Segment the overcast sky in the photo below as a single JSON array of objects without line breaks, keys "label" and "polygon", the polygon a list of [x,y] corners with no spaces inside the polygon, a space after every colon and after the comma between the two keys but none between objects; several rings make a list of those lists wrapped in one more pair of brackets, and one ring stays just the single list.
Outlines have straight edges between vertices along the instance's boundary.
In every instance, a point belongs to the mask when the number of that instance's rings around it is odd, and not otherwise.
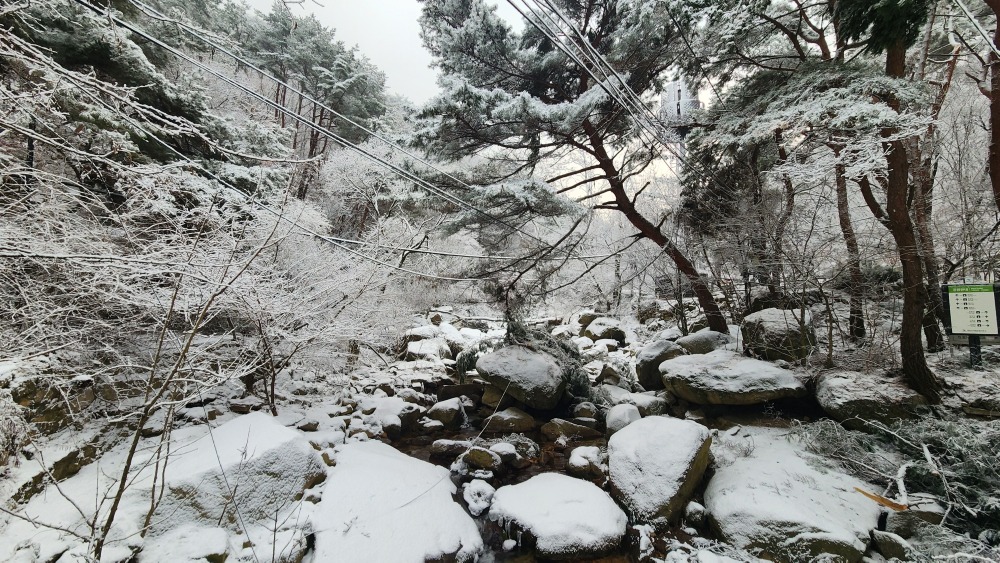
[{"label": "overcast sky", "polygon": [[[306,0],[299,6],[291,6],[294,13],[301,14],[307,11],[315,14],[318,20],[326,26],[335,29],[337,38],[349,45],[357,45],[362,53],[385,72],[388,89],[407,98],[418,104],[425,102],[437,92],[436,71],[429,67],[431,60],[429,53],[423,48],[419,35],[418,19],[422,5],[416,0],[317,0]],[[519,29],[520,15],[504,0],[486,0],[497,5],[501,14]],[[248,0],[251,6],[262,11],[269,11],[273,0]]]}]

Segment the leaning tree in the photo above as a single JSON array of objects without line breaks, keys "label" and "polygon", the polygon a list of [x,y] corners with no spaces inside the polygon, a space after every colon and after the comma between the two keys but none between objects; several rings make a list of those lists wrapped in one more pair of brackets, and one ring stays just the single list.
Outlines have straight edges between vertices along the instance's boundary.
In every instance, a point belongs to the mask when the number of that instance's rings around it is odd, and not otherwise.
[{"label": "leaning tree", "polygon": [[[491,158],[493,177],[478,178],[481,183],[495,186],[532,175],[540,164],[556,162],[570,154],[586,155],[584,159],[566,159],[580,164],[561,168],[548,182],[563,181],[556,193],[587,191],[579,200],[591,203],[594,208],[621,212],[641,236],[657,244],[690,282],[712,330],[727,332],[727,323],[707,283],[690,260],[666,232],[649,200],[640,199],[643,190],[638,177],[659,159],[663,148],[638,126],[635,106],[628,111],[616,100],[628,90],[640,97],[660,91],[665,73],[676,62],[680,40],[663,3],[639,0],[550,0],[530,17],[541,23],[562,22],[564,37],[576,37],[576,47],[559,46],[560,36],[526,24],[524,32],[515,32],[481,0],[426,0],[421,19],[422,37],[442,74],[442,93],[423,109],[424,125],[414,138],[417,145],[440,158],[455,161],[472,156]],[[592,62],[583,66],[567,53],[583,52],[584,40]],[[598,69],[601,58],[617,72],[604,74]]]}]

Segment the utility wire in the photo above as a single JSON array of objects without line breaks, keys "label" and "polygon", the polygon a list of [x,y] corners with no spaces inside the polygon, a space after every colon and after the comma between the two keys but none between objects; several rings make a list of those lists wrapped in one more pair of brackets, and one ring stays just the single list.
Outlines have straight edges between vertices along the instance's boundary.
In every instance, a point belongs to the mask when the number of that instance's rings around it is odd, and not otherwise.
[{"label": "utility wire", "polygon": [[299,122],[305,126],[323,135],[377,163],[449,202],[476,212],[490,220],[543,244],[547,244],[537,237],[465,201],[434,186],[425,180],[353,143],[327,128],[319,125],[310,120],[254,91],[222,73],[203,64],[186,54],[130,23],[119,18],[109,11],[90,4],[87,0],[74,0],[79,4],[150,42],[245,93],[253,98]]},{"label": "utility wire", "polygon": [[[299,89],[280,79],[235,53],[218,42],[208,37],[205,32],[184,22],[173,19],[139,0],[128,0],[134,5],[152,17],[178,25],[183,31],[208,45],[285,89],[294,93],[318,107],[345,121],[369,135],[387,144],[390,148],[399,152],[432,169],[465,188],[474,189],[469,184],[437,166],[351,118],[339,112]],[[461,206],[465,207],[540,243],[547,244],[539,238],[524,231],[520,228],[505,221],[449,193],[446,199]],[[428,189],[428,183],[401,169],[390,168],[396,172]],[[340,143],[361,152],[360,148],[343,139],[335,139]],[[389,164],[379,159],[379,163],[389,167]]]},{"label": "utility wire", "polygon": [[[471,209],[481,214],[547,246],[551,246],[540,239],[500,219],[434,187],[422,179],[353,144],[335,133],[312,122],[253,91],[213,69],[202,64],[144,31],[82,0],[76,2],[101,15],[109,18],[115,23],[167,50],[192,65],[209,73],[271,107],[280,111],[322,134],[326,135],[347,147],[407,178],[451,202]],[[354,254],[373,260],[372,258],[339,244],[337,238],[320,234],[292,222],[308,233]],[[382,265],[423,277],[454,281],[473,281],[475,278],[451,278],[418,272],[380,262]],[[510,259],[515,263],[533,259],[538,251],[523,257],[482,257],[497,259]],[[203,171],[220,181],[218,177],[174,149],[168,146],[174,152]],[[416,249],[406,249],[402,252],[449,255],[451,253],[441,253]],[[602,258],[607,255],[574,257],[581,260],[595,258]],[[361,244],[372,244],[348,239],[339,239],[346,242],[353,242]],[[277,212],[268,209],[272,214]]]},{"label": "utility wire", "polygon": [[[657,117],[641,101],[637,104],[628,100],[617,92],[617,88],[609,88],[604,82],[610,82],[610,77],[614,76],[624,91],[630,92],[630,100],[640,100],[637,96],[602,54],[593,47],[572,23],[570,19],[564,15],[553,5],[549,4],[549,10],[558,15],[577,35],[584,47],[577,47],[582,51],[579,56],[558,36],[565,33],[559,25],[556,30],[544,21],[553,22],[551,16],[543,15],[547,10],[541,7],[536,1],[533,9],[529,4],[529,0],[521,0],[527,10],[536,17],[531,18],[520,8],[515,0],[507,0],[527,21],[547,38],[553,42],[555,46],[577,64],[611,97],[628,112],[636,125],[649,134],[683,165],[704,179],[707,179],[728,189],[713,173],[704,171],[691,163],[673,147],[671,142],[663,138],[662,133],[666,131]],[[605,78],[603,81],[590,66],[600,69]],[[581,57],[586,59],[592,64],[588,65],[581,62]],[[636,113],[645,114],[641,119]]]},{"label": "utility wire", "polygon": [[[111,16],[115,22],[153,42],[193,65],[207,72],[272,107],[290,116],[322,134],[329,136],[339,143],[388,168],[394,172],[455,204],[465,207],[547,246],[551,245],[531,234],[494,216],[451,194],[447,194],[406,170],[394,165],[324,128],[319,127],[312,122],[234,81],[160,41],[148,33],[131,26],[117,18]],[[324,109],[387,144],[391,149],[399,151],[465,187],[472,189],[470,185],[368,128],[279,79],[234,53],[192,26],[171,18],[138,0],[129,0],[152,17],[179,25],[190,35],[206,43],[241,64]],[[515,263],[533,259],[538,251],[524,257],[476,255],[442,252],[425,249],[390,247],[368,242],[329,236],[312,233],[318,237],[331,242],[335,241],[371,246],[411,253],[482,259],[511,260]],[[582,261],[593,259],[603,259],[616,253],[576,256],[570,258]],[[562,258],[546,256],[538,259],[549,261],[562,260]],[[81,0],[75,0],[95,11],[99,10]]]},{"label": "utility wire", "polygon": [[[251,204],[277,218],[279,222],[284,221],[303,232],[324,241],[349,253],[381,266],[420,277],[448,281],[462,282],[469,281],[481,281],[477,278],[463,278],[444,276],[422,272],[391,264],[360,252],[349,247],[341,241],[365,244],[364,241],[355,241],[324,235],[285,216],[282,212],[260,202],[250,200]],[[122,115],[123,119],[186,162],[213,179],[226,189],[244,197],[246,194],[199,163],[178,150],[128,115]],[[115,109],[111,105],[97,97],[90,95],[92,99],[111,110]],[[66,72],[58,72],[63,76],[79,87],[74,77]],[[43,142],[59,147],[61,146],[44,138]],[[415,249],[406,249],[405,252],[414,252]]]}]

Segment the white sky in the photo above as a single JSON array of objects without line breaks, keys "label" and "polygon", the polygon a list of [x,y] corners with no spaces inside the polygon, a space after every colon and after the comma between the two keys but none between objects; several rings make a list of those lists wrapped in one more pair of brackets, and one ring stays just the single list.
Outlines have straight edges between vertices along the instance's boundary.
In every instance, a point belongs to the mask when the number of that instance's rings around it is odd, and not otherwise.
[{"label": "white sky", "polygon": [[[436,71],[430,68],[431,57],[423,47],[419,35],[418,19],[422,5],[416,0],[317,0],[306,0],[299,6],[291,6],[294,13],[301,14],[307,11],[313,13],[322,24],[335,30],[336,37],[348,45],[354,45],[386,74],[388,90],[406,97],[420,105],[437,93]],[[520,15],[504,0],[486,0],[498,6],[499,13],[512,22],[516,29],[520,28]],[[269,12],[273,0],[248,0],[252,8]]]}]

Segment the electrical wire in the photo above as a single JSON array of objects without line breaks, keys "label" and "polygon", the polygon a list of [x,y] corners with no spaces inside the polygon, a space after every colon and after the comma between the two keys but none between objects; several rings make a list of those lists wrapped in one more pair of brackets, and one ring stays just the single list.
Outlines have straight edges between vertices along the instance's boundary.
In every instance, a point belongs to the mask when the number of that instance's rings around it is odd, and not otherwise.
[{"label": "electrical wire", "polygon": [[[507,0],[526,20],[580,67],[586,73],[614,100],[629,114],[635,124],[649,135],[688,169],[704,179],[710,180],[731,192],[732,188],[725,186],[713,173],[704,171],[689,162],[689,160],[672,146],[676,141],[665,139],[663,134],[668,130],[645,105],[601,53],[585,38],[568,17],[564,15],[548,0],[543,0],[548,6],[548,11],[536,1],[521,0],[522,5],[535,17],[530,17],[520,8],[515,0]],[[558,25],[553,29],[554,19],[546,14],[549,10],[553,13],[570,28],[579,39],[580,45],[573,44],[581,51],[579,57],[559,36],[560,34],[569,35]],[[618,92],[618,88],[610,88],[604,82],[610,82],[613,76],[624,94]],[[599,70],[605,76],[603,81],[591,67]],[[590,65],[584,63],[581,59],[586,59]],[[636,113],[642,114],[641,119]]]},{"label": "electrical wire", "polygon": [[[543,240],[472,205],[451,194],[446,194],[410,172],[388,162],[325,128],[319,127],[311,121],[241,85],[153,37],[149,33],[131,26],[117,18],[109,16],[117,24],[151,41],[191,64],[207,72],[311,128],[331,138],[367,158],[416,183],[427,190],[455,204],[472,210],[486,217],[544,245],[551,246]],[[473,188],[468,184],[384,137],[320,102],[302,91],[273,76],[209,38],[202,32],[184,23],[170,18],[138,0],[129,0],[152,17],[165,20],[180,26],[190,35],[202,41],[264,77],[301,96],[385,143],[392,149],[403,153],[465,187]],[[478,255],[454,253],[424,249],[392,247],[363,241],[310,233],[326,241],[358,244],[410,253],[460,257],[474,259],[510,260],[514,263],[535,259],[538,251],[523,257]],[[596,259],[604,259],[616,253],[570,257],[582,261]],[[536,259],[548,261],[564,260],[563,258],[543,256]],[[80,4],[100,13],[95,7],[82,0],[75,0]],[[548,248],[545,253],[555,249]]]}]

